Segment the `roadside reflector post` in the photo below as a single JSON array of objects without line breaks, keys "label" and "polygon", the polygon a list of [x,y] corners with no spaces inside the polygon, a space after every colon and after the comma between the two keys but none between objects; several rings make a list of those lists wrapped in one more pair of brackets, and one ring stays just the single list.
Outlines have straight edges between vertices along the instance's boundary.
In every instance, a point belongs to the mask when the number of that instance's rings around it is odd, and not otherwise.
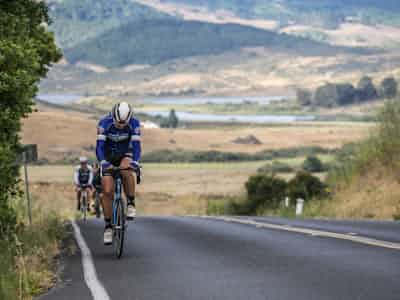
[{"label": "roadside reflector post", "polygon": [[301,216],[303,213],[304,204],[304,200],[300,198],[298,200],[297,198],[296,209],[296,216]]},{"label": "roadside reflector post", "polygon": [[290,201],[289,197],[286,197],[285,200],[284,204],[287,209],[290,205]]},{"label": "roadside reflector post", "polygon": [[31,226],[32,222],[32,219],[31,202],[29,189],[28,170],[28,162],[26,152],[23,152],[23,163],[24,167],[25,183],[25,191],[27,202],[27,207],[29,223]]}]

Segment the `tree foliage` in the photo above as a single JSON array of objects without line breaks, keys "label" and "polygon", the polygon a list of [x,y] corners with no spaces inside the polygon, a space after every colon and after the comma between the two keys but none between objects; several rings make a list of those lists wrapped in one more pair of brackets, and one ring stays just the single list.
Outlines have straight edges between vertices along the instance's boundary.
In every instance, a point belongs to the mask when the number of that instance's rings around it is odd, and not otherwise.
[{"label": "tree foliage", "polygon": [[57,61],[61,55],[54,42],[53,35],[47,31],[46,26],[50,21],[48,14],[47,6],[42,2],[31,0],[0,0],[0,128],[3,128],[0,132],[0,236],[3,236],[12,229],[15,218],[10,207],[10,199],[18,193],[17,183],[18,179],[18,167],[15,163],[20,147],[18,134],[21,126],[21,119],[31,112],[32,100],[37,91],[37,85],[41,77],[45,76],[51,63]]},{"label": "tree foliage", "polygon": [[288,186],[288,194],[291,199],[296,199],[300,198],[306,200],[310,200],[314,198],[318,198],[326,195],[326,186],[318,177],[314,176],[308,172],[304,171],[299,171],[294,178],[289,181]]},{"label": "tree foliage", "polygon": [[247,206],[247,213],[252,214],[256,213],[260,209],[268,207],[277,207],[284,198],[286,194],[287,184],[285,180],[271,175],[259,174],[261,175],[254,175],[249,178],[245,185],[247,192],[248,200],[246,204]]},{"label": "tree foliage", "polygon": [[[378,91],[370,77],[364,76],[359,80],[357,87],[355,87],[350,83],[341,83],[335,84],[331,83],[327,83],[317,88],[314,94],[312,104],[317,106],[326,107],[331,107],[340,106],[370,101],[377,99],[379,95]],[[397,92],[397,83],[392,77],[382,82],[382,90],[381,94],[391,95],[392,98]],[[307,102],[300,99],[305,96],[298,93],[298,102],[308,103]]]},{"label": "tree foliage", "polygon": [[308,156],[305,160],[302,165],[302,169],[305,171],[313,173],[323,172],[324,170],[324,166],[321,160],[316,156],[311,155],[313,156]]},{"label": "tree foliage", "polygon": [[381,93],[382,97],[390,99],[392,99],[396,97],[398,90],[398,84],[394,77],[387,77],[382,81],[381,86]]},{"label": "tree foliage", "polygon": [[357,86],[358,98],[360,101],[364,101],[376,99],[378,97],[378,93],[376,88],[375,87],[371,78],[367,76],[363,76],[360,80]]}]

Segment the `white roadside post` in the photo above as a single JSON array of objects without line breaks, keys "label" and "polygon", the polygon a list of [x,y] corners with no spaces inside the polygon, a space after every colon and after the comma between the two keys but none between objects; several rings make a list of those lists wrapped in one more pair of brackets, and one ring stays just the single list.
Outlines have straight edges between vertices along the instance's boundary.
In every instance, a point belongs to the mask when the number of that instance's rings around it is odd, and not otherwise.
[{"label": "white roadside post", "polygon": [[303,213],[304,204],[304,200],[300,198],[298,200],[297,198],[296,209],[296,216],[301,216]]},{"label": "white roadside post", "polygon": [[286,208],[288,208],[290,204],[290,200],[288,196],[287,198],[286,196],[285,201],[284,203]]}]

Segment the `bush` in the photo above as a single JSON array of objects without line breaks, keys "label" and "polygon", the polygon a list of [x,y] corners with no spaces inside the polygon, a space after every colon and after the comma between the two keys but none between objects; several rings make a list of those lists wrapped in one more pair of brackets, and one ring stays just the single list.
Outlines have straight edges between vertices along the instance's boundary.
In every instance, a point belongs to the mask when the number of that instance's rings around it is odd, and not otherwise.
[{"label": "bush", "polygon": [[272,175],[254,175],[249,178],[245,185],[247,192],[248,197],[243,210],[247,214],[254,214],[261,210],[265,208],[276,208],[279,204],[284,198],[286,194],[287,184],[285,180],[276,177]]},{"label": "bush", "polygon": [[357,97],[359,101],[367,101],[375,99],[378,97],[378,93],[376,88],[375,87],[371,78],[367,76],[363,76],[360,80],[357,86]]},{"label": "bush", "polygon": [[394,98],[397,95],[398,85],[397,81],[392,77],[388,77],[384,79],[381,84],[381,93],[382,97],[390,99]]},{"label": "bush", "polygon": [[308,156],[305,160],[302,165],[302,169],[305,171],[313,173],[317,173],[325,171],[325,167],[321,160],[318,157],[314,156]]},{"label": "bush", "polygon": [[297,148],[293,148],[274,150],[267,150],[253,154],[228,152],[210,151],[198,151],[174,150],[161,150],[144,154],[142,158],[142,162],[153,163],[187,162],[224,162],[247,161],[255,161],[270,160],[280,158],[293,158],[301,156],[332,153],[334,151],[318,147],[299,147]]},{"label": "bush", "polygon": [[269,163],[261,167],[257,170],[260,173],[273,173],[271,174],[278,173],[290,173],[294,171],[294,168],[293,168],[289,165],[288,164],[277,161],[273,161],[272,164],[269,164]]},{"label": "bush", "polygon": [[304,106],[308,106],[312,104],[312,94],[309,90],[299,89],[296,91],[296,95],[297,101],[300,105]]},{"label": "bush", "polygon": [[288,186],[288,194],[291,199],[296,199],[301,198],[305,200],[309,200],[314,198],[318,198],[326,196],[326,185],[317,177],[305,171],[302,171],[297,173],[295,177],[289,181]]}]

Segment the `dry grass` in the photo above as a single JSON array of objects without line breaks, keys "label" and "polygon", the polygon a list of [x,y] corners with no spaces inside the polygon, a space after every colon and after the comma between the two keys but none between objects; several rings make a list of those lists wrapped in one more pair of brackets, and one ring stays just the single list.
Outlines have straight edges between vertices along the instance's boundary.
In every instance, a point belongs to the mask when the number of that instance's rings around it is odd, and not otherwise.
[{"label": "dry grass", "polygon": [[[201,151],[211,150],[248,153],[253,153],[264,150],[308,146],[319,146],[329,148],[336,148],[348,142],[359,140],[366,136],[371,125],[363,123],[315,123],[303,124],[299,123],[277,126],[267,126],[250,128],[230,127],[222,127],[206,129],[178,129],[174,130],[164,129],[148,129],[143,131],[143,152],[150,152],[165,149],[179,149]],[[70,157],[77,157],[81,155],[94,156],[94,147],[96,140],[96,134],[97,120],[88,114],[49,109],[39,107],[39,111],[32,114],[24,121],[21,135],[23,143],[27,144],[31,143],[38,144],[39,156],[55,162]],[[237,144],[232,141],[239,137],[243,137],[254,134],[262,143],[261,145],[249,145]]]},{"label": "dry grass", "polygon": [[[213,195],[232,196],[244,192],[244,183],[250,174],[254,173],[264,162],[251,162],[247,163],[224,164],[220,163],[202,164],[145,164],[143,170],[144,182],[138,187],[138,208],[141,214],[148,215],[180,215],[190,213],[205,212],[206,207],[205,198]],[[69,215],[73,215],[76,202],[72,182],[73,166],[32,166],[29,170],[34,201],[41,206],[59,210]]]},{"label": "dry grass", "polygon": [[381,25],[375,26],[370,26],[361,24],[349,23],[345,23],[335,30],[328,30],[321,28],[315,28],[304,25],[300,25],[288,26],[281,31],[289,34],[300,35],[315,32],[320,33],[327,37],[327,41],[332,44],[345,46],[356,47],[396,48],[400,45],[400,29],[395,27]]},{"label": "dry grass", "polygon": [[307,210],[307,214],[346,219],[350,219],[371,218],[385,220],[392,220],[400,217],[400,187],[398,175],[379,168],[374,168],[362,177],[356,178],[351,185],[336,191],[336,196],[331,200],[326,200],[320,203],[314,202]]}]

